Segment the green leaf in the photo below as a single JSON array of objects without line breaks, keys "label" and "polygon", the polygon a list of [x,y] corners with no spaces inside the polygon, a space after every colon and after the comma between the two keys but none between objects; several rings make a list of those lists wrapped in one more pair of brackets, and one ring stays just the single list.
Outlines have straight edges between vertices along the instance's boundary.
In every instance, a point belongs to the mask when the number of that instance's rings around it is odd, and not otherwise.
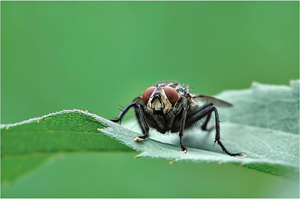
[{"label": "green leaf", "polygon": [[106,127],[94,119],[95,115],[85,111],[78,110],[65,110],[60,112],[54,113],[38,118],[31,119],[23,122],[10,125],[2,125],[2,137],[2,158],[13,155],[27,155],[35,153],[54,153],[62,151],[64,152],[85,151],[119,151],[130,150],[129,148],[115,141],[100,133],[97,129]]},{"label": "green leaf", "polygon": [[[44,161],[46,156],[60,152],[95,151],[129,151],[133,149],[140,152],[139,157],[163,158],[176,161],[182,161],[232,163],[241,165],[264,172],[290,178],[298,178],[299,154],[299,81],[293,81],[291,87],[285,86],[271,86],[254,83],[252,88],[239,91],[226,91],[217,96],[234,104],[234,108],[219,109],[221,121],[221,135],[224,145],[232,152],[244,152],[248,156],[243,158],[229,156],[223,153],[220,147],[214,144],[214,132],[202,132],[197,124],[193,127],[185,130],[184,143],[188,148],[189,154],[180,153],[178,134],[171,134],[161,135],[154,130],[150,130],[150,139],[135,143],[134,138],[142,134],[135,120],[122,125],[116,124],[106,119],[86,111],[78,110],[66,110],[14,124],[1,125],[2,147],[2,181],[11,181],[24,171],[12,166],[16,161],[25,163],[22,168],[30,168],[34,165],[28,163],[30,159],[38,160],[37,155],[44,155],[39,162]],[[129,148],[107,137],[107,135],[130,147]]]},{"label": "green leaf", "polygon": [[132,149],[114,140],[99,132],[97,129],[106,127],[94,119],[94,114],[89,113],[88,111],[76,110],[66,110],[21,122],[15,124],[1,125],[1,161],[2,165],[1,176],[1,181],[11,182],[21,175],[31,170],[36,166],[41,164],[54,154],[61,152],[73,152],[96,151],[133,151]]},{"label": "green leaf", "polygon": [[[250,89],[235,91],[226,91],[217,96],[218,97],[234,104],[233,108],[223,109],[219,109],[221,121],[221,135],[223,142],[227,149],[233,152],[243,152],[248,156],[243,158],[235,157],[231,157],[223,153],[218,145],[214,146],[214,132],[207,133],[200,130],[199,124],[191,129],[185,131],[184,144],[188,146],[189,154],[183,154],[179,152],[179,140],[178,135],[162,135],[152,130],[149,134],[153,140],[146,140],[141,143],[131,141],[140,134],[131,131],[140,132],[137,122],[130,122],[125,125],[130,129],[124,130],[113,124],[107,123],[110,128],[104,129],[102,131],[112,137],[141,152],[140,156],[159,158],[165,158],[176,161],[187,160],[199,162],[208,162],[233,163],[241,165],[264,172],[290,178],[297,178],[299,170],[299,80],[291,82],[291,86],[281,86],[263,85],[255,82]],[[170,145],[163,144],[159,142],[169,143]],[[157,140],[161,142],[153,141]]]}]

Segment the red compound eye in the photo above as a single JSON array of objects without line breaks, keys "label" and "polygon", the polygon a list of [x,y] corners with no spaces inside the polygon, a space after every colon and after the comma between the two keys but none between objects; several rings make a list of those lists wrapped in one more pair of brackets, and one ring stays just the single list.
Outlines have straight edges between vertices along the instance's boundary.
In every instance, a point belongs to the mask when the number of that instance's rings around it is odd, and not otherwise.
[{"label": "red compound eye", "polygon": [[144,104],[147,104],[149,99],[153,92],[156,88],[157,87],[151,87],[147,88],[144,92],[142,96],[142,101],[143,99]]},{"label": "red compound eye", "polygon": [[170,87],[166,87],[165,86],[164,91],[167,97],[170,102],[170,103],[175,104],[178,99],[178,94],[176,90],[174,88]]}]

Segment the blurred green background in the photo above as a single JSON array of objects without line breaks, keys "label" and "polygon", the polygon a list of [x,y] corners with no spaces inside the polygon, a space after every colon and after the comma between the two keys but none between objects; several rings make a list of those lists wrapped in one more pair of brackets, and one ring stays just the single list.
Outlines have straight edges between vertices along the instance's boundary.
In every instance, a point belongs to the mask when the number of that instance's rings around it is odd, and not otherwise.
[{"label": "blurred green background", "polygon": [[[299,78],[299,2],[1,2],[1,123],[12,123],[66,109],[78,108],[90,111],[106,118],[115,118],[119,113],[119,108],[128,104],[148,87],[160,80],[175,80],[190,85],[192,92],[214,95],[224,90],[249,88],[253,81],[271,84],[289,84],[289,80]],[[153,197],[273,197],[277,196],[298,197],[298,183],[232,165],[178,163],[171,168],[165,160],[132,160],[133,154],[100,154],[64,154],[62,159],[57,158],[29,174],[16,183],[2,186],[2,196],[11,197],[139,197]],[[172,195],[177,187],[156,187],[171,179],[178,179],[178,182],[171,182],[170,186],[181,185],[182,192]],[[92,165],[111,165],[104,169],[108,173],[103,177]],[[134,182],[120,182],[114,175],[112,182],[112,174],[128,179],[132,176]],[[134,187],[142,184],[146,189],[134,192]],[[197,174],[186,177],[184,170]],[[123,164],[137,170],[121,168]],[[99,190],[96,184],[101,184],[104,191]],[[80,166],[76,164],[83,161],[88,163]],[[256,184],[249,191],[249,184]],[[157,178],[152,178],[156,173],[157,168]],[[152,174],[147,176],[145,170]],[[168,173],[169,168],[173,174]]]}]

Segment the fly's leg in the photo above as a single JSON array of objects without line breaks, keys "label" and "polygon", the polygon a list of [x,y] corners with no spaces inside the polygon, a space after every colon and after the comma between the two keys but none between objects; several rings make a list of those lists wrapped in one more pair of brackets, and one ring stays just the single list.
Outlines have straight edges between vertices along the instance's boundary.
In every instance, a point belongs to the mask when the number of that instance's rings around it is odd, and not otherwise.
[{"label": "fly's leg", "polygon": [[121,123],[121,121],[124,116],[131,107],[136,106],[137,106],[137,103],[136,102],[132,102],[132,103],[125,107],[121,112],[117,118],[118,119],[112,120],[110,121],[115,122],[119,122],[120,125]]},{"label": "fly's leg", "polygon": [[144,135],[143,136],[139,136],[135,138],[135,141],[139,141],[144,139],[148,137],[149,135],[149,127],[146,121],[145,121],[143,109],[142,109],[141,105],[138,104],[135,108],[136,118],[137,116],[138,122],[142,130]]},{"label": "fly's leg", "polygon": [[213,125],[208,128],[207,127],[209,121],[211,117],[211,113],[210,113],[208,114],[207,115],[205,121],[202,125],[202,127],[201,125],[202,130],[209,131],[213,130],[214,126],[215,125]]},{"label": "fly's leg", "polygon": [[231,156],[245,156],[244,154],[238,153],[232,153],[227,150],[223,144],[220,139],[220,127],[219,116],[218,112],[216,108],[213,104],[207,104],[207,105],[203,107],[198,111],[194,114],[188,117],[186,122],[186,126],[189,126],[195,122],[205,117],[206,116],[211,115],[212,112],[214,112],[215,116],[215,123],[216,131],[215,142],[217,142],[225,153]]},{"label": "fly's leg", "polygon": [[142,130],[144,135],[143,136],[139,136],[134,139],[137,141],[142,140],[148,137],[149,133],[149,127],[144,118],[144,114],[142,108],[140,104],[136,102],[132,102],[132,103],[125,107],[121,112],[117,118],[117,119],[111,121],[115,122],[119,122],[121,125],[121,121],[124,116],[131,107],[135,107],[136,117],[137,115],[138,122]]},{"label": "fly's leg", "polygon": [[185,125],[187,112],[186,108],[183,108],[183,111],[181,120],[181,124],[180,128],[179,133],[180,140],[181,152],[187,153],[187,150],[183,144],[183,140],[182,135],[183,137],[183,132]]},{"label": "fly's leg", "polygon": [[231,156],[245,156],[245,154],[239,153],[231,153],[228,151],[220,140],[220,128],[219,115],[217,110],[214,105],[213,108],[213,110],[215,114],[215,118],[216,132],[215,142],[217,142],[221,147],[223,151],[227,154]]}]

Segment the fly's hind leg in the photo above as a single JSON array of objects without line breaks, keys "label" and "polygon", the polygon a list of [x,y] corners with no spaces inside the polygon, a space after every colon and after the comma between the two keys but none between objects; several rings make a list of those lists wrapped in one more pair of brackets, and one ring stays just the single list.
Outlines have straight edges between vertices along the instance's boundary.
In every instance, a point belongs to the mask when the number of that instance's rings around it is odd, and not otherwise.
[{"label": "fly's hind leg", "polygon": [[[216,131],[215,142],[217,142],[225,153],[231,156],[245,156],[244,154],[240,153],[232,153],[227,150],[223,144],[220,139],[220,125],[218,112],[215,106],[211,103],[206,105],[196,112],[188,117],[186,121],[186,126],[190,126],[191,125],[197,121],[205,117],[207,117],[205,122],[204,125],[205,125],[204,127],[206,127],[207,123],[212,112],[214,112],[215,116],[215,123]],[[205,124],[206,122],[206,126]],[[203,128],[203,126],[201,127]]]}]

